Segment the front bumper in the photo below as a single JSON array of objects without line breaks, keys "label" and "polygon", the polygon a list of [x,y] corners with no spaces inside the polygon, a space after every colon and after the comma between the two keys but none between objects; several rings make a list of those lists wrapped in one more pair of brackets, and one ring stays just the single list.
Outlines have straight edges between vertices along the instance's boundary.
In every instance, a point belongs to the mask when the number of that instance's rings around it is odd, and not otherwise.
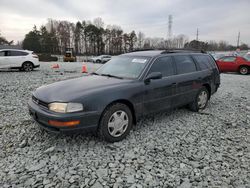
[{"label": "front bumper", "polygon": [[[38,124],[42,128],[51,132],[69,132],[76,133],[82,131],[88,132],[91,131],[96,131],[98,126],[99,119],[101,115],[97,112],[88,112],[72,113],[66,114],[54,113],[45,108],[41,107],[35,103],[34,103],[31,98],[28,103],[29,112],[32,117]],[[53,126],[49,124],[49,121],[58,121],[62,122],[73,121],[78,121],[78,119],[81,123],[73,127],[61,126]]]}]

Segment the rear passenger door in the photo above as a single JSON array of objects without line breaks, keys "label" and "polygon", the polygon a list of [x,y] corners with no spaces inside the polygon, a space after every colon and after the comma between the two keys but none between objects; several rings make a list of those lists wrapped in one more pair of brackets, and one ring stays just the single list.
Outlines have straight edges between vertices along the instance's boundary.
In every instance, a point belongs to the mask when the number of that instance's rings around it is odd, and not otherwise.
[{"label": "rear passenger door", "polygon": [[10,50],[8,53],[8,57],[10,65],[10,67],[21,67],[23,62],[25,61],[25,56],[29,54],[28,53],[20,51]]},{"label": "rear passenger door", "polygon": [[177,84],[176,93],[173,103],[174,102],[173,106],[179,106],[187,104],[193,101],[195,98],[197,91],[201,86],[198,84],[200,79],[202,79],[200,76],[195,63],[191,57],[192,56],[186,55],[175,55],[173,56],[176,67],[177,73],[176,80]]},{"label": "rear passenger door", "polygon": [[209,84],[209,85],[211,88],[212,93],[218,88],[216,88],[220,83],[220,78],[218,69],[215,62],[214,61],[209,55],[205,54],[197,54],[193,55],[192,56],[196,62],[197,65],[200,73],[200,77],[202,77],[202,80],[200,80],[200,84]]},{"label": "rear passenger door", "polygon": [[147,84],[145,84],[145,90],[143,98],[144,104],[144,114],[152,113],[155,112],[171,108],[172,106],[172,100],[175,93],[175,88],[176,88],[174,76],[175,75],[175,71],[172,59],[169,55],[164,57],[160,57],[155,60],[149,70],[146,76],[153,72],[161,72],[162,74],[162,78],[160,79],[152,80]]}]

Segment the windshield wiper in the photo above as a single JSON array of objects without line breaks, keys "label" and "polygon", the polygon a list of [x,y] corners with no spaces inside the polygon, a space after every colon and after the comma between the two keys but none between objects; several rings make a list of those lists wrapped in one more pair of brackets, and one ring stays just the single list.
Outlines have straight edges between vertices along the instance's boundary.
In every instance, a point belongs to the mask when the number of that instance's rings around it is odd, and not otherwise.
[{"label": "windshield wiper", "polygon": [[101,75],[95,72],[92,72],[91,75]]},{"label": "windshield wiper", "polygon": [[101,76],[114,77],[112,78],[124,79],[122,77],[109,74],[101,74]]}]

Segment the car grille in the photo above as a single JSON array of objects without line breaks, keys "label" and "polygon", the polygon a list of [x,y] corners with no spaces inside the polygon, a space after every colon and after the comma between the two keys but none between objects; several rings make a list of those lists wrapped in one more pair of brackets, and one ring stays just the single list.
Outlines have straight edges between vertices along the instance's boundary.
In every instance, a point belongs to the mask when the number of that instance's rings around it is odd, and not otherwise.
[{"label": "car grille", "polygon": [[48,108],[48,103],[42,101],[38,99],[34,96],[32,96],[32,101],[38,105],[45,108]]}]

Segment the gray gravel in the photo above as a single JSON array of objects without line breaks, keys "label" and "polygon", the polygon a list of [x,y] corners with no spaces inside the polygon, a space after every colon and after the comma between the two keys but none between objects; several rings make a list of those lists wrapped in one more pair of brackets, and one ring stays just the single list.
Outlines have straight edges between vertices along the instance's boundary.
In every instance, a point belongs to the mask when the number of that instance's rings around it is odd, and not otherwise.
[{"label": "gray gravel", "polygon": [[[250,187],[250,76],[243,76],[235,74],[221,74],[222,85],[218,92],[213,96],[206,110],[201,113],[194,113],[184,108],[141,119],[126,139],[118,143],[111,144],[103,142],[93,135],[55,135],[39,129],[28,114],[27,101],[31,96],[31,92],[41,85],[52,83],[59,80],[82,76],[81,69],[82,63],[75,63],[71,64],[61,63],[59,72],[55,72],[50,69],[51,63],[41,63],[42,67],[36,71],[28,73],[15,71],[6,71],[0,72],[0,181],[0,187],[94,187],[98,188],[107,187],[180,187],[184,188],[191,187]],[[94,70],[98,65],[87,64],[89,69]]]}]

